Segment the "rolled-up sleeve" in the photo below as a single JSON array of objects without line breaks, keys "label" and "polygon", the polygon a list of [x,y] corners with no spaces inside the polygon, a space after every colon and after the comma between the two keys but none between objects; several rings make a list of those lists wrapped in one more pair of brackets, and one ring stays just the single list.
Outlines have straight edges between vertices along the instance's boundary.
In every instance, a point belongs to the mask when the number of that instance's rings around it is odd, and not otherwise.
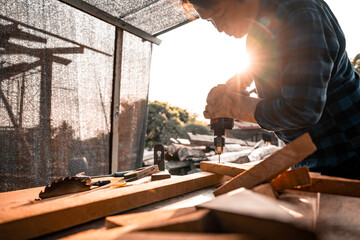
[{"label": "rolled-up sleeve", "polygon": [[332,53],[329,45],[336,46],[336,38],[328,34],[327,25],[323,21],[319,12],[313,9],[303,9],[298,12],[287,19],[286,23],[278,33],[276,41],[277,50],[276,48],[280,77],[281,93],[278,97],[264,99],[257,104],[255,114],[255,118],[261,127],[273,131],[289,130],[305,128],[316,124],[320,119],[325,105],[327,94],[327,89],[334,64],[331,57]]}]

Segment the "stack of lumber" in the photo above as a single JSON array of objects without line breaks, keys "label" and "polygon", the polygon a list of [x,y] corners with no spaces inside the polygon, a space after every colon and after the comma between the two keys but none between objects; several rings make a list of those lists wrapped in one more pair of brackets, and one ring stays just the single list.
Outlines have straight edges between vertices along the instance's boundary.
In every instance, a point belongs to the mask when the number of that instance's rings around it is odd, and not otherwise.
[{"label": "stack of lumber", "polygon": [[[106,227],[99,229],[93,229],[69,236],[68,239],[170,239],[313,239],[317,239],[319,234],[315,230],[318,218],[320,193],[333,194],[355,197],[360,197],[360,181],[319,175],[309,172],[308,168],[288,169],[317,150],[309,135],[305,134],[262,161],[242,164],[201,161],[202,172],[118,189],[106,189],[91,193],[22,204],[14,203],[8,199],[8,205],[0,205],[2,212],[0,219],[0,239],[19,239],[32,238],[101,218],[106,217]],[[152,210],[148,212],[131,213],[115,216],[111,215],[205,188],[211,187],[215,189],[213,198],[192,207],[162,210]]]},{"label": "stack of lumber", "polygon": [[[171,144],[164,146],[165,152],[166,168],[172,175],[184,175],[200,171],[200,162],[205,161],[218,161],[218,155],[215,154],[215,150],[213,144],[214,140],[214,136],[195,134],[188,132],[188,139],[171,139]],[[243,163],[251,161],[258,161],[263,159],[279,148],[273,145],[267,146],[263,146],[250,141],[245,141],[240,139],[230,138],[226,138],[225,141],[224,151],[221,156],[221,162],[228,162]],[[153,154],[149,151],[145,151],[144,154],[143,161],[145,165],[152,165],[154,161]]]},{"label": "stack of lumber", "polygon": [[227,175],[233,177],[230,181],[215,190],[214,195],[220,195],[241,187],[250,189],[264,183],[277,191],[281,191],[287,189],[295,188],[299,190],[311,192],[320,192],[332,194],[338,194],[342,195],[360,197],[359,185],[359,181],[333,177],[324,176],[314,173],[309,173],[309,170],[305,167],[289,170],[289,168],[302,160],[316,151],[316,147],[308,134],[304,134],[283,148],[277,151],[264,160],[256,164],[244,164],[240,165],[232,164],[222,164],[207,162],[201,162],[201,169],[207,171]]},{"label": "stack of lumber", "polygon": [[[211,235],[215,239],[221,236],[225,240],[227,236],[236,237],[235,239],[316,239],[316,235],[312,230],[312,224],[313,218],[295,218],[293,214],[304,214],[310,211],[308,205],[310,204],[303,204],[303,206],[296,205],[286,201],[279,202],[249,190],[242,188],[221,196],[195,207],[191,207],[179,209],[161,210],[107,217],[106,220],[106,230],[96,231],[92,231],[74,236],[73,239],[82,238],[96,234],[103,237],[112,235],[112,238],[130,236],[137,232],[146,232],[147,234],[162,235],[167,235],[168,239],[171,239],[179,234],[183,234],[194,239],[209,239]],[[299,199],[299,196],[293,196],[293,199]]]},{"label": "stack of lumber", "polygon": [[201,170],[228,176],[232,178],[214,191],[215,198],[209,201],[193,207],[179,209],[161,210],[106,217],[106,229],[91,231],[74,236],[70,239],[84,238],[91,236],[108,237],[112,239],[140,239],[145,236],[156,239],[318,239],[318,234],[315,230],[319,211],[319,205],[320,193],[329,193],[355,197],[359,197],[360,181],[354,180],[330,177],[312,173],[305,167],[289,170],[290,167],[313,153],[316,149],[309,135],[305,134],[261,162],[239,164],[233,163],[201,162]]}]

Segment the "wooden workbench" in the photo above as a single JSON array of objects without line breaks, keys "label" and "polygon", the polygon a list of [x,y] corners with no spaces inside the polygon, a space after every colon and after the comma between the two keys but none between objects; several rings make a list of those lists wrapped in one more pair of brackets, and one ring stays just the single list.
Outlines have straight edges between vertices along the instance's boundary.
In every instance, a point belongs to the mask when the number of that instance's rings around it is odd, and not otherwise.
[{"label": "wooden workbench", "polygon": [[[321,239],[360,239],[360,198],[339,196],[327,194],[320,194],[320,208],[319,215],[317,219],[316,230]],[[120,214],[157,210],[160,209],[174,209],[198,205],[214,198],[213,192],[215,187],[208,187],[203,189],[165,200],[128,211]],[[13,208],[26,204],[38,197],[38,193],[44,188],[34,188],[9,192],[0,193],[0,207],[1,211],[6,211],[6,209]],[[74,235],[92,229],[105,229],[105,217],[97,220],[51,234],[42,237],[42,239],[55,239]]]}]

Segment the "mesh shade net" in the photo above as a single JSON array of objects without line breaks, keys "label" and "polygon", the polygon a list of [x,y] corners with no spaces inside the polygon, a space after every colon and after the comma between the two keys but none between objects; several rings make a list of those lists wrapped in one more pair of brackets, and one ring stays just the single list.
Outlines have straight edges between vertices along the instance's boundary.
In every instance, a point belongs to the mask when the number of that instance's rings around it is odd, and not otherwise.
[{"label": "mesh shade net", "polygon": [[180,4],[180,0],[125,0],[127,1],[119,0],[84,0],[88,3],[132,25],[152,35],[155,35],[165,30],[182,24],[197,17],[197,15],[195,11],[184,12]]},{"label": "mesh shade net", "polygon": [[[45,185],[58,178],[74,174],[83,170],[90,175],[104,174],[109,173],[110,165],[112,100],[113,96],[115,38],[115,27],[56,0],[8,0],[0,5],[0,182],[0,191],[5,191]],[[121,64],[121,72],[118,133],[118,156],[119,170],[133,169],[141,165],[146,123],[147,102],[151,53],[151,44],[125,31]],[[150,34],[157,34],[182,24],[197,16],[194,12],[184,14],[178,0],[127,1],[119,0],[85,0],[90,4]]]},{"label": "mesh shade net", "polygon": [[1,78],[0,105],[0,182],[0,191],[5,191],[48,184],[51,180],[73,174],[77,171],[85,170],[89,174],[103,174],[109,171],[109,142],[113,72],[115,28],[101,21],[57,1],[17,1],[8,1],[0,6],[1,63],[0,74]]}]

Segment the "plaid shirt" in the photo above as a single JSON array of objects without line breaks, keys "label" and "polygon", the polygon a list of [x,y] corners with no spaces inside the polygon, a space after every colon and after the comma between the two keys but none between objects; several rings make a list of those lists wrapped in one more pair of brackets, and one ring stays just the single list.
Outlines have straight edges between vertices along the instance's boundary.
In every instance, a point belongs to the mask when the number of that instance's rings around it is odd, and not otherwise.
[{"label": "plaid shirt", "polygon": [[275,132],[280,139],[287,143],[293,140],[305,132],[309,132],[318,149],[315,153],[296,166],[307,166],[311,169],[323,168],[336,166],[349,159],[355,159],[360,162],[360,98],[359,77],[354,70],[345,51],[345,37],[335,17],[326,3],[322,0],[276,0],[263,0],[261,10],[257,18],[257,24],[248,32],[247,47],[254,63],[252,68],[259,97],[263,99],[257,106],[255,113],[255,119],[262,128]]}]

